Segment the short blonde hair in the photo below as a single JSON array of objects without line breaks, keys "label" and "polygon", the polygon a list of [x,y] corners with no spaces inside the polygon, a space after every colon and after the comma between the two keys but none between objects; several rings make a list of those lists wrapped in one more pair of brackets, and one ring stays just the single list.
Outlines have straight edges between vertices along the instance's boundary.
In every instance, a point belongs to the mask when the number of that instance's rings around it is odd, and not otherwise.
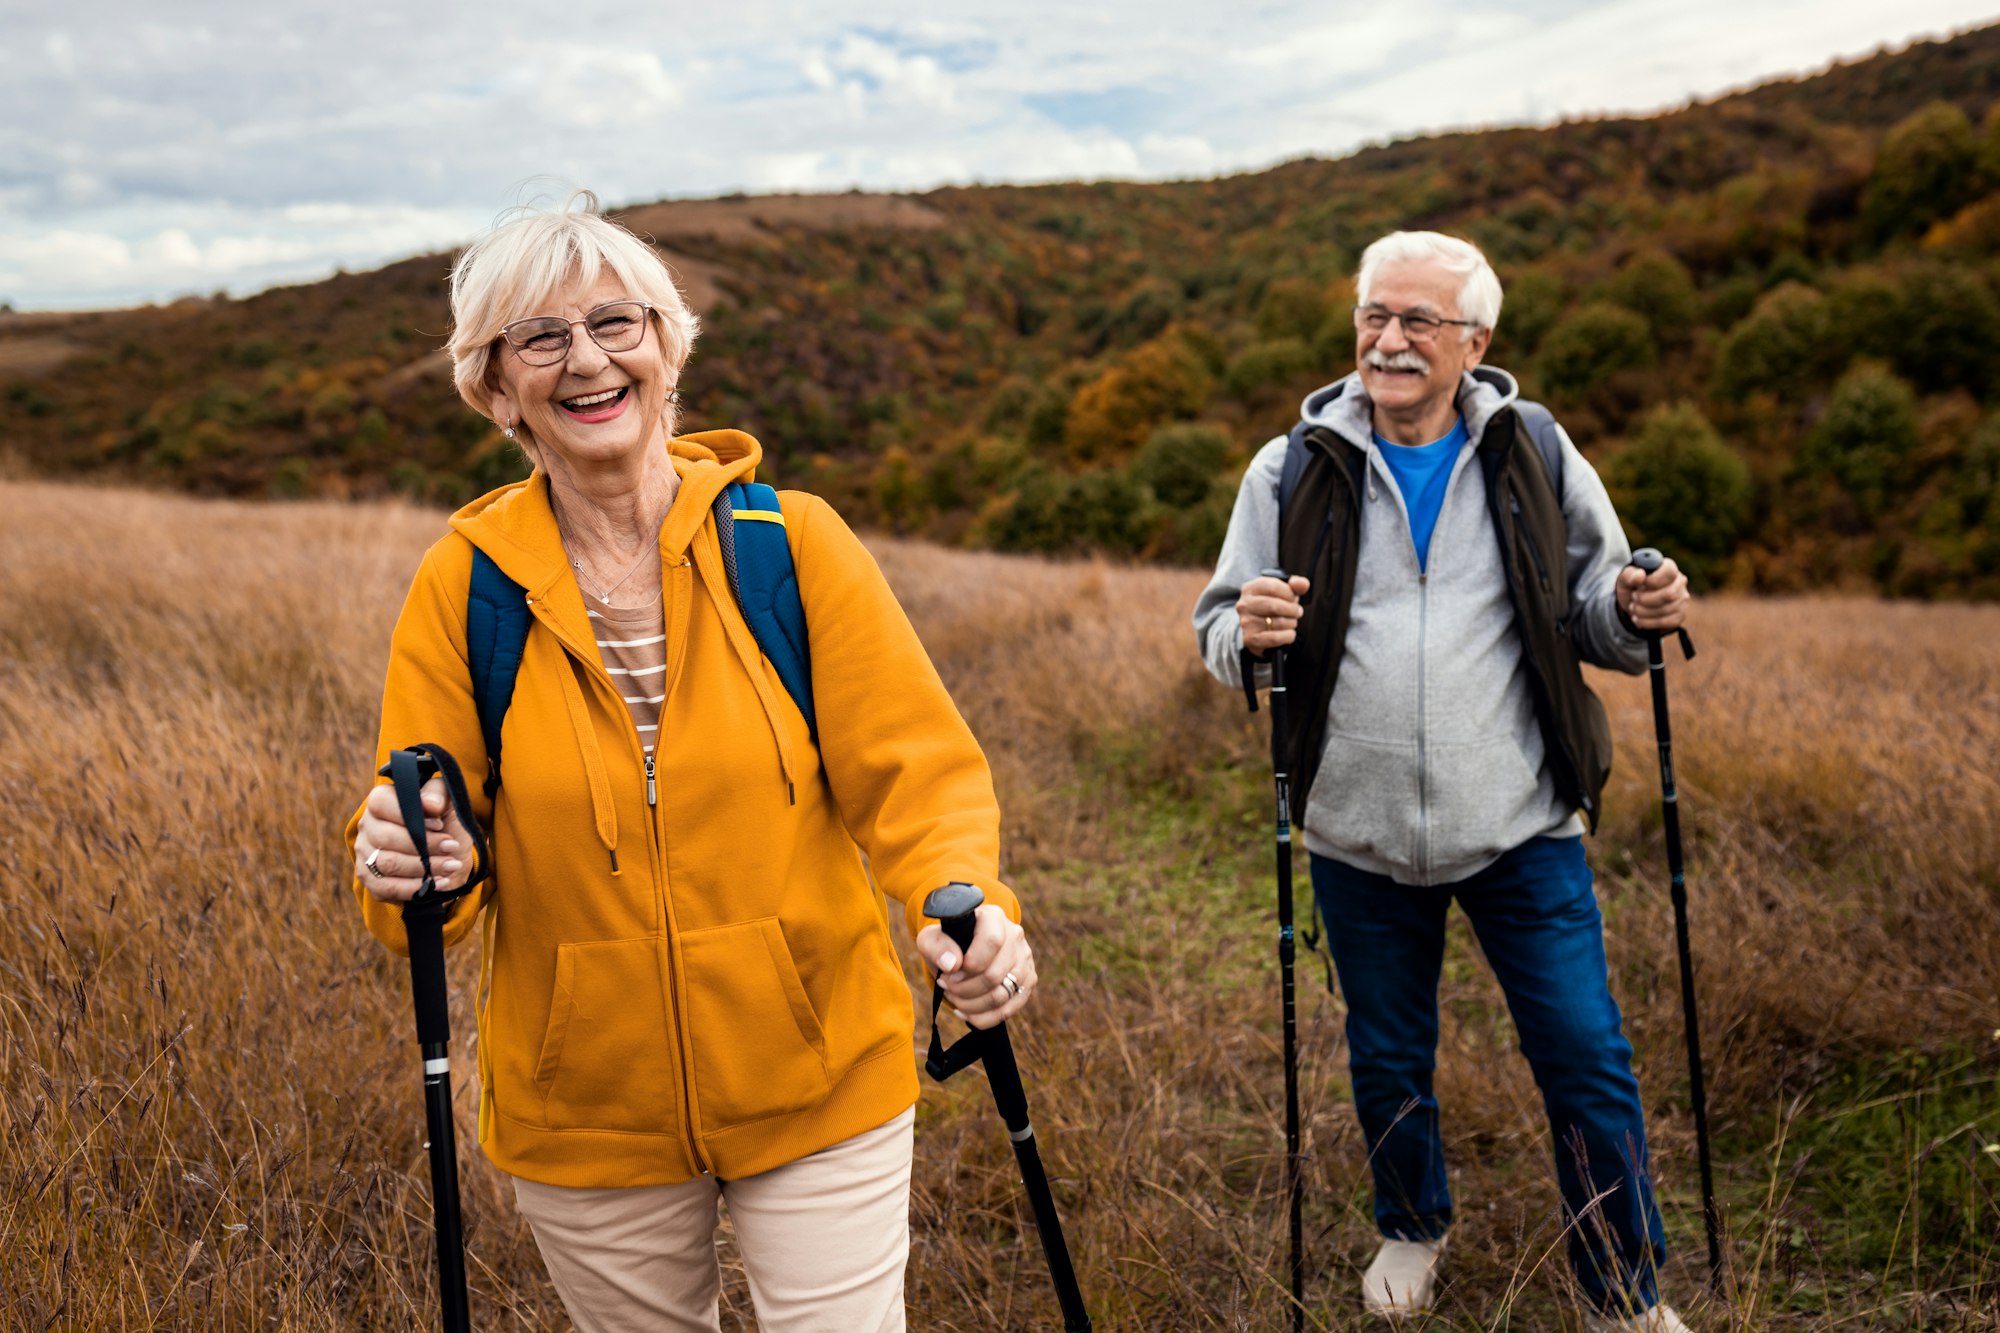
[{"label": "short blonde hair", "polygon": [[[549,305],[577,287],[589,288],[606,267],[618,277],[634,298],[648,302],[656,315],[663,358],[677,376],[691,353],[700,326],[657,251],[631,232],[601,215],[596,194],[578,189],[559,209],[524,207],[511,212],[461,253],[449,278],[453,325],[447,348],[452,360],[454,382],[462,398],[479,414],[491,418],[491,390],[488,380],[502,327],[514,320],[548,312]],[[539,461],[532,440],[516,438],[531,461]]]}]

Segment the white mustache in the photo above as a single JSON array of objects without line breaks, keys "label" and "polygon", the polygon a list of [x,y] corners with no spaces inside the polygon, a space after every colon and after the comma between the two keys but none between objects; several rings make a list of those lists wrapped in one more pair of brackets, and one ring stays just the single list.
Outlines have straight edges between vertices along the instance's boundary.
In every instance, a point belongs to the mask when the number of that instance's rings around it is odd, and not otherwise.
[{"label": "white mustache", "polygon": [[1385,355],[1376,350],[1371,350],[1364,359],[1368,367],[1381,371],[1412,371],[1429,374],[1432,368],[1429,360],[1411,348],[1392,355]]}]

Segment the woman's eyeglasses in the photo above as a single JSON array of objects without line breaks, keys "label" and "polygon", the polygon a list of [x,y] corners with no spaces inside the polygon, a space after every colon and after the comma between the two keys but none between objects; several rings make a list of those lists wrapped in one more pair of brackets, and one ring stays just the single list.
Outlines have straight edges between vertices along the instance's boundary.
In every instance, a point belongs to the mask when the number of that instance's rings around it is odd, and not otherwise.
[{"label": "woman's eyeglasses", "polygon": [[566,359],[572,346],[572,327],[581,324],[597,346],[608,353],[633,350],[643,341],[652,306],[641,301],[621,301],[604,304],[588,312],[581,320],[568,321],[556,316],[528,317],[503,326],[499,334],[516,352],[522,361],[531,365],[550,365]]}]

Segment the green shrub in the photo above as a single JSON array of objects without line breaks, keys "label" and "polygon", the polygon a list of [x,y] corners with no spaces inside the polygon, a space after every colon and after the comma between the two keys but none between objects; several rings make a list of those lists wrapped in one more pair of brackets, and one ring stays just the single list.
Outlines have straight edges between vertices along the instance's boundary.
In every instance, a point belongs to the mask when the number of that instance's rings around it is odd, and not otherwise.
[{"label": "green shrub", "polygon": [[1940,392],[1961,387],[1983,397],[1996,383],[1996,363],[2000,361],[2000,305],[1985,277],[1972,268],[1938,263],[1924,263],[1905,269],[1902,282],[1903,296],[1893,329],[1884,330],[1895,368],[1924,392]]},{"label": "green shrub", "polygon": [[1642,420],[1632,441],[1607,463],[1607,479],[1636,541],[1655,546],[1676,560],[1699,587],[1716,582],[1751,517],[1754,485],[1746,462],[1720,438],[1710,423],[1692,403],[1655,406]]},{"label": "green shrub", "polygon": [[1133,481],[1148,488],[1161,504],[1178,509],[1193,505],[1205,498],[1228,453],[1230,437],[1217,426],[1200,423],[1175,423],[1156,430],[1136,456],[1130,470]]},{"label": "green shrub", "polygon": [[1231,397],[1243,402],[1254,402],[1268,389],[1302,381],[1313,376],[1319,364],[1312,350],[1301,338],[1289,337],[1253,344],[1231,362],[1225,376],[1225,386]]},{"label": "green shrub", "polygon": [[985,429],[990,432],[1011,432],[1024,428],[1037,397],[1035,385],[1023,376],[1008,376],[997,385],[988,399],[985,417]]},{"label": "green shrub", "polygon": [[1617,372],[1650,366],[1655,358],[1654,338],[1645,321],[1634,312],[1603,302],[1586,305],[1557,324],[1545,338],[1538,361],[1542,376],[1551,393],[1581,394],[1595,387]]},{"label": "green shrub", "polygon": [[1531,356],[1560,318],[1568,299],[1565,285],[1557,274],[1547,269],[1530,267],[1513,277],[1505,286],[1501,319],[1495,336],[1508,352]]},{"label": "green shrub", "polygon": [[1951,102],[1935,101],[1911,114],[1885,134],[1863,201],[1863,221],[1873,235],[1882,238],[1922,231],[1933,222],[1948,217],[1972,197],[1978,183],[1980,145],[1966,114]]},{"label": "green shrub", "polygon": [[1718,352],[1715,388],[1718,395],[1739,400],[1758,390],[1795,398],[1826,378],[1830,356],[1824,300],[1817,291],[1795,284],[1786,284],[1768,293],[1745,320],[1725,335]]},{"label": "green shrub", "polygon": [[1661,249],[1646,249],[1632,256],[1604,287],[1605,297],[1640,316],[1660,343],[1677,344],[1690,340],[1699,318],[1701,301],[1690,273],[1680,261]]},{"label": "green shrub", "polygon": [[1259,303],[1256,320],[1259,337],[1266,341],[1311,339],[1328,317],[1332,303],[1325,285],[1303,277],[1289,276],[1275,279],[1267,285]]},{"label": "green shrub", "polygon": [[1849,357],[1869,357],[1888,361],[1894,354],[1901,336],[1905,298],[1904,287],[1880,268],[1853,268],[1841,274],[1831,283],[1818,314],[1822,322],[1820,334],[1825,346]]},{"label": "green shrub", "polygon": [[1920,439],[1915,397],[1909,386],[1877,363],[1863,362],[1852,368],[1836,385],[1825,412],[1808,435],[1801,462],[1809,472],[1828,474],[1853,498],[1865,517],[1879,514],[1891,496],[1904,460],[1917,449]]},{"label": "green shrub", "polygon": [[1101,469],[1066,478],[1037,465],[1019,475],[1013,493],[985,521],[985,539],[997,549],[1059,554],[1093,550],[1132,554],[1144,545],[1157,515],[1138,485],[1122,472]]},{"label": "green shrub", "polygon": [[1161,559],[1180,564],[1208,567],[1214,564],[1226,533],[1240,479],[1233,475],[1212,477],[1208,493],[1195,505],[1171,513],[1161,526],[1154,553]]}]

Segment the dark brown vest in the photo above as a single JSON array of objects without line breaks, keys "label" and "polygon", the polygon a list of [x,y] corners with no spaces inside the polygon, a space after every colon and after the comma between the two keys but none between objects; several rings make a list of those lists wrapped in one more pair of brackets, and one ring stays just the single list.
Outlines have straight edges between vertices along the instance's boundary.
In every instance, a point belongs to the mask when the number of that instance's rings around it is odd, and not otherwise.
[{"label": "dark brown vest", "polygon": [[[1522,430],[1512,407],[1501,409],[1486,425],[1477,452],[1546,756],[1558,794],[1581,810],[1594,833],[1612,752],[1607,718],[1601,703],[1584,682],[1572,632],[1566,522],[1547,466],[1534,446],[1516,447]],[[1293,691],[1289,744],[1293,810],[1303,811],[1321,759],[1322,741],[1348,632],[1360,541],[1361,497],[1366,475],[1366,453],[1328,429],[1312,426],[1302,436],[1310,455],[1280,516],[1279,555],[1284,570],[1311,578],[1297,639],[1287,653],[1286,679]]]}]

